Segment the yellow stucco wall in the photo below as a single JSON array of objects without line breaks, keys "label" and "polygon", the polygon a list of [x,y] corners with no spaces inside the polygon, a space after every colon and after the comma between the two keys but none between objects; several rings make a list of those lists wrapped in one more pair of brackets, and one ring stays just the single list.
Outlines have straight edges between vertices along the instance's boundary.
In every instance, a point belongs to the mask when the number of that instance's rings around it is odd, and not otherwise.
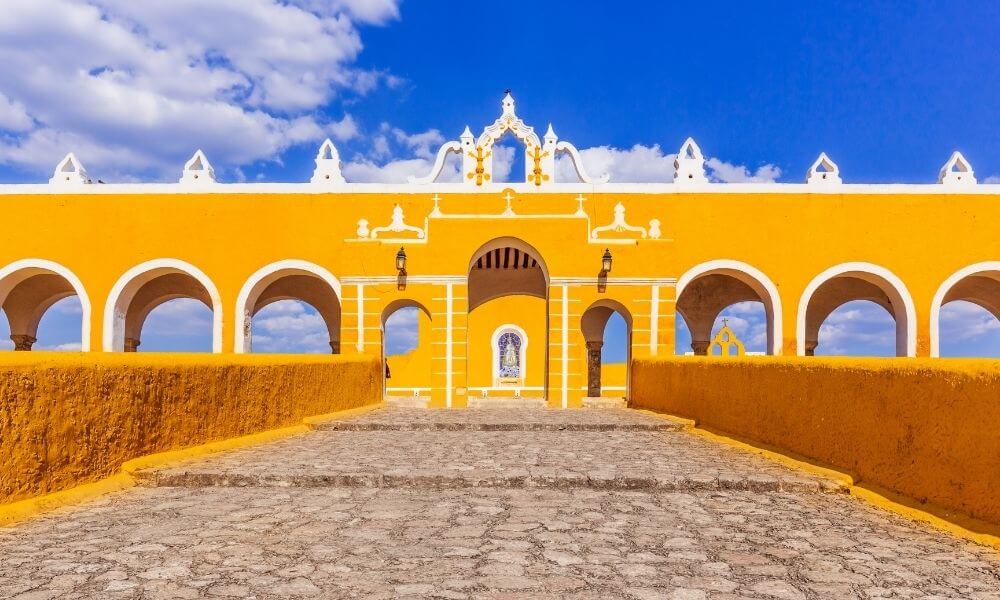
[{"label": "yellow stucco wall", "polygon": [[[523,397],[540,398],[544,396],[546,347],[546,299],[528,296],[506,296],[491,300],[477,307],[469,314],[467,340],[464,347],[468,357],[468,386],[470,395],[480,394],[480,388],[496,387],[493,377],[494,363],[492,338],[497,329],[504,325],[513,324],[523,329],[527,337],[525,351]],[[488,396],[513,396],[513,389],[500,390],[488,390]]]},{"label": "yellow stucco wall", "polygon": [[[222,352],[234,351],[238,292],[255,271],[280,260],[297,259],[320,265],[341,282],[341,352],[381,356],[380,320],[383,309],[398,300],[418,300],[431,315],[429,386],[436,406],[463,406],[465,388],[489,373],[489,361],[469,363],[469,357],[488,350],[470,341],[466,277],[474,252],[491,239],[511,235],[535,248],[549,276],[547,394],[552,406],[577,406],[586,391],[586,353],[580,330],[580,315],[597,299],[619,301],[632,315],[632,357],[673,355],[675,280],[698,265],[723,259],[745,262],[773,280],[781,301],[782,336],[778,347],[786,355],[795,354],[798,303],[809,282],[825,269],[845,262],[866,261],[888,269],[905,283],[916,310],[916,353],[928,355],[932,299],[940,284],[962,267],[1000,257],[1000,240],[988,223],[1000,222],[1000,197],[988,194],[922,194],[913,191],[873,193],[662,193],[585,191],[581,214],[576,192],[515,193],[510,205],[516,216],[500,216],[506,208],[503,191],[452,192],[401,185],[399,193],[202,193],[4,195],[5,218],[25,225],[9,229],[0,250],[0,267],[25,258],[51,259],[77,274],[89,295],[90,349],[101,350],[107,297],[120,276],[138,263],[163,258],[183,260],[202,270],[218,289]],[[594,241],[590,229],[610,223],[617,203],[626,206],[628,223],[648,227],[650,219],[660,220],[663,238],[654,240],[625,232]],[[427,229],[424,239],[410,233],[386,234],[376,240],[357,240],[357,220],[366,219],[371,227],[389,224],[396,203],[404,209],[407,223]],[[393,258],[401,245],[406,247],[409,279],[403,290],[397,285]],[[605,246],[614,252],[614,268],[602,289],[595,281]],[[544,338],[544,332],[528,331],[532,341]],[[443,216],[433,216],[435,195]]]},{"label": "yellow stucco wall", "polygon": [[44,353],[4,353],[0,359],[0,457],[0,504],[58,491],[116,474],[125,461],[141,456],[301,423],[304,417],[373,404],[381,400],[381,376],[378,361],[367,357],[295,356],[277,355],[231,356],[154,354]]},{"label": "yellow stucco wall", "polygon": [[713,359],[680,356],[669,360],[637,360],[632,367],[632,406],[662,411],[696,420],[699,425],[787,450],[849,472],[864,482],[1000,525],[1000,426],[1000,370],[996,361],[972,360],[767,358]]}]

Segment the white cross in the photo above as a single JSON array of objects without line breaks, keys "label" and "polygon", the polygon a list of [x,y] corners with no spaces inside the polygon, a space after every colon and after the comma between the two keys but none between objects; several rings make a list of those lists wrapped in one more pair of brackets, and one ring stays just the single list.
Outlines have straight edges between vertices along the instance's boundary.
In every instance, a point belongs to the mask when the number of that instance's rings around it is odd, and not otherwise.
[{"label": "white cross", "polygon": [[513,198],[510,191],[508,190],[505,196],[505,198],[508,204],[509,205]]}]

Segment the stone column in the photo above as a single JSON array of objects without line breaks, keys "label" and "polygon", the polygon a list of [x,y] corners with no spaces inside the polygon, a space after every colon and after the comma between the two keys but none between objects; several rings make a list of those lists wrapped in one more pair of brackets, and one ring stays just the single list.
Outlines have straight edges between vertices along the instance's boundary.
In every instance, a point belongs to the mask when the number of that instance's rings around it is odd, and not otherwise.
[{"label": "stone column", "polygon": [[807,340],[805,343],[805,348],[804,348],[806,356],[814,356],[815,349],[818,345],[818,340]]},{"label": "stone column", "polygon": [[692,340],[691,347],[695,355],[702,356],[706,356],[711,342],[708,340]]},{"label": "stone column", "polygon": [[9,337],[15,343],[14,351],[29,351],[32,349],[32,345],[37,341],[35,337],[24,334],[13,334]]},{"label": "stone column", "polygon": [[126,337],[124,341],[124,352],[136,352],[139,345],[141,340],[129,337]]},{"label": "stone column", "polygon": [[587,353],[588,397],[600,397],[601,393],[601,360],[603,341],[586,341]]},{"label": "stone column", "polygon": [[341,345],[339,340],[335,341],[331,340],[329,344],[331,348],[331,353],[337,355],[341,354]]}]

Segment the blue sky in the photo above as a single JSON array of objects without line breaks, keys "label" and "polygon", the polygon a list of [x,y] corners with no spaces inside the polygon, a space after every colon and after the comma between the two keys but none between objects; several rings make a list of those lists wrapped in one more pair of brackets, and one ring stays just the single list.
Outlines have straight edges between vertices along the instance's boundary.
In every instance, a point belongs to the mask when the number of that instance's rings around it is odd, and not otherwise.
[{"label": "blue sky", "polygon": [[[512,88],[526,121],[542,125],[551,121],[559,135],[580,147],[592,172],[607,168],[618,181],[670,181],[670,156],[687,136],[694,136],[710,160],[710,174],[716,181],[800,181],[820,150],[837,161],[846,182],[931,182],[953,149],[961,149],[982,181],[1000,177],[1000,138],[995,111],[1000,102],[1000,54],[996,50],[1000,2],[761,2],[757,3],[567,2],[446,3],[387,0],[177,0],[167,3],[137,3],[130,0],[8,0],[0,27],[0,50],[6,61],[0,76],[0,182],[44,181],[67,150],[75,151],[93,177],[109,181],[172,181],[194,149],[203,147],[223,181],[305,181],[317,146],[328,135],[340,148],[347,178],[356,181],[399,181],[427,169],[436,144],[495,118],[503,89]],[[823,346],[845,352],[880,354],[892,327],[873,306],[842,307],[831,319]],[[287,304],[257,318],[268,348],[322,350],[314,312]],[[156,310],[144,336],[144,348],[205,347],[194,324],[207,318],[195,304]],[[959,343],[961,352],[1000,353],[1000,331],[973,308],[951,307],[961,330],[978,332]],[[760,338],[760,314],[738,306],[731,320],[742,337]],[[45,317],[53,346],[73,342],[56,316]],[[307,342],[302,347],[280,332],[282,326]]]}]

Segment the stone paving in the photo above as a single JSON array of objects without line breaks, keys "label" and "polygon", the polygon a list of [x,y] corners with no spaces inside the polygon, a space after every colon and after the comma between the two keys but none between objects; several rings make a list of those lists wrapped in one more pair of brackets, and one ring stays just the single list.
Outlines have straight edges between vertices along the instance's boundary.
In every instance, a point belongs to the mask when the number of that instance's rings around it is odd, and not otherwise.
[{"label": "stone paving", "polygon": [[[1000,598],[1000,554],[868,506],[828,486],[806,485],[773,491],[709,485],[694,477],[703,468],[734,483],[766,477],[812,480],[780,466],[677,430],[530,430],[531,422],[641,424],[654,417],[626,411],[575,411],[526,417],[527,431],[477,431],[474,424],[488,419],[469,410],[460,413],[389,411],[354,418],[353,423],[382,423],[385,427],[321,431],[163,471],[209,474],[202,485],[149,475],[148,484],[0,530],[0,598],[260,598],[321,597],[741,599],[746,598]],[[530,469],[551,468],[549,480],[498,480],[477,485],[478,475],[452,486],[401,479],[312,482],[310,487],[272,481],[244,481],[241,488],[223,483],[224,477],[267,473],[300,474],[433,469],[436,460],[443,476],[451,478],[465,466],[469,472],[504,473],[518,455]],[[642,462],[660,478],[674,470],[693,479],[672,489],[606,487],[601,477],[580,481],[579,474],[641,472]],[[470,428],[438,430],[434,423],[470,421]],[[517,423],[513,415],[494,415],[494,423]],[[425,420],[428,427],[406,430],[406,421]],[[572,486],[554,485],[562,478],[578,481]]]}]

